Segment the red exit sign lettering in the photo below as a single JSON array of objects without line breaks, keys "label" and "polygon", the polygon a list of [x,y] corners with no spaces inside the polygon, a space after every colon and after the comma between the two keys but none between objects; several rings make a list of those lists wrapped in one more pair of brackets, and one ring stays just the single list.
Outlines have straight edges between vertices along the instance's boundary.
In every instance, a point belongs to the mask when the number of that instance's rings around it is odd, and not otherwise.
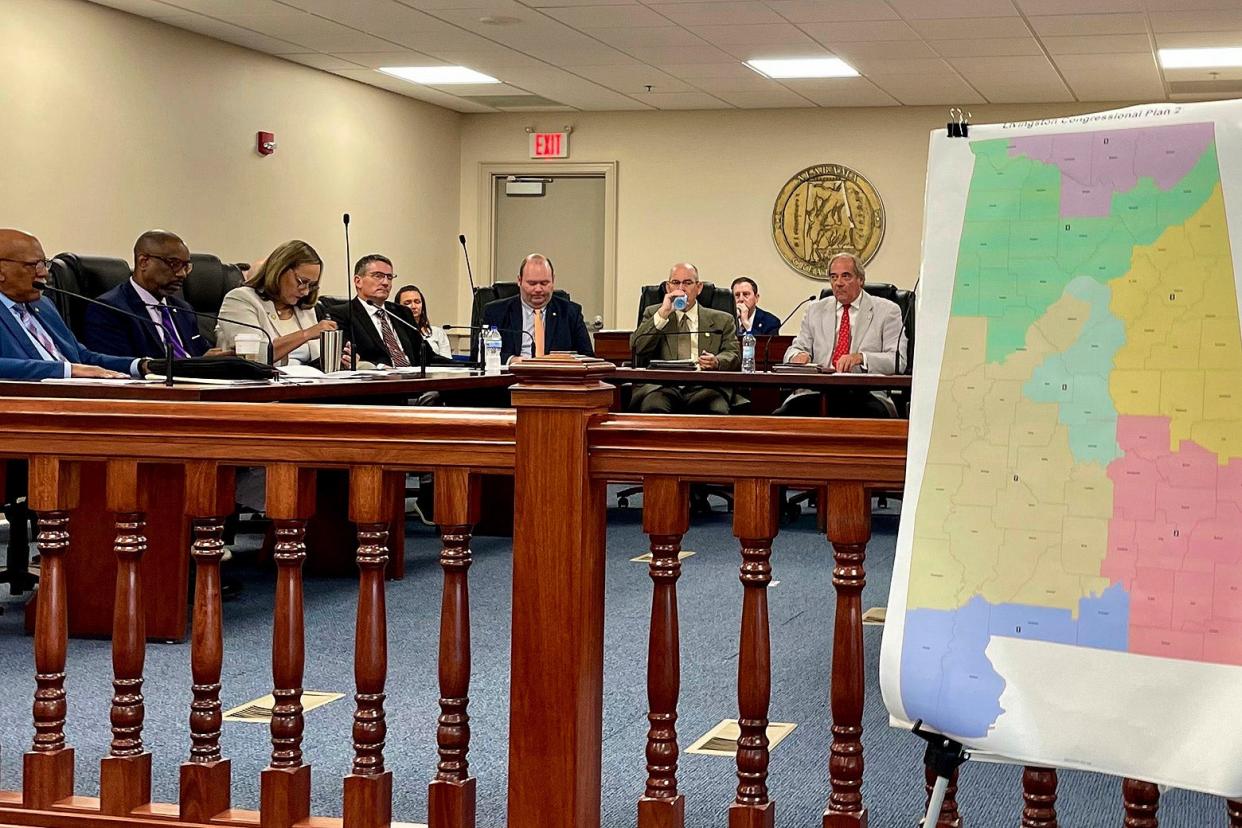
[{"label": "red exit sign lettering", "polygon": [[535,159],[548,158],[569,158],[569,132],[540,133],[536,132],[529,135],[530,157]]}]

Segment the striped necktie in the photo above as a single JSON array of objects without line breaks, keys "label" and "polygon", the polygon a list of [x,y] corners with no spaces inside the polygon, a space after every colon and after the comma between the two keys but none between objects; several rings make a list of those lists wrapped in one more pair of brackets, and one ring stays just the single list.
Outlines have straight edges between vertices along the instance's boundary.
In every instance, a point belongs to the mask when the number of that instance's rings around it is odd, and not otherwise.
[{"label": "striped necktie", "polygon": [[163,329],[166,342],[172,346],[174,357],[180,359],[186,358],[189,355],[180,342],[180,338],[175,326],[170,309],[167,305],[161,302],[159,306],[161,315],[161,326]]},{"label": "striped necktie", "polygon": [[410,362],[399,341],[389,321],[386,309],[380,308],[377,312],[381,325],[381,333],[385,346],[389,353],[393,367],[410,367]]},{"label": "striped necktie", "polygon": [[17,310],[19,319],[26,330],[53,359],[59,361],[66,361],[64,356],[52,338],[35,318],[38,309],[32,307],[27,303],[19,303],[14,306]]}]

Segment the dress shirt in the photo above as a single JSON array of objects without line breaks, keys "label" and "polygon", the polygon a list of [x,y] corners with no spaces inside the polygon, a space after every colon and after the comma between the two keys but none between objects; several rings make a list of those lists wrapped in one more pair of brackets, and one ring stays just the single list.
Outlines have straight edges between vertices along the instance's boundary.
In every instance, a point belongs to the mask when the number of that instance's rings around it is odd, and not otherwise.
[{"label": "dress shirt", "polygon": [[[166,342],[166,330],[163,324],[162,314],[158,308],[152,305],[166,305],[165,299],[157,297],[152,294],[131,277],[130,282],[140,299],[146,307],[147,313],[151,319],[162,342]],[[174,331],[178,338],[178,342],[184,349],[184,342],[180,342],[180,336]]]},{"label": "dress shirt", "polygon": [[[22,332],[32,344],[43,360],[63,363],[63,378],[72,378],[72,363],[65,359],[59,359],[48,352],[26,328],[22,321],[18,307],[18,303],[3,294],[0,294],[0,302],[14,318]],[[140,377],[138,370],[140,359],[134,359],[130,366],[130,375],[134,377]],[[41,322],[37,314],[33,314],[33,319],[44,331],[54,343],[55,339]]]},{"label": "dress shirt", "polygon": [[[535,309],[526,303],[524,297],[521,301],[523,320],[523,329],[527,335],[522,337],[522,341],[520,349],[523,355],[534,356],[535,316]],[[547,326],[548,320],[546,314],[548,305],[546,301],[542,309],[544,316],[545,340],[547,333]]]},{"label": "dress shirt", "polygon": [[[685,318],[689,332],[691,358],[695,359],[700,352],[698,331],[699,327],[698,301],[684,311],[673,311],[679,321]],[[663,319],[657,310],[653,318],[653,325],[658,330],[663,330],[672,316]]]}]

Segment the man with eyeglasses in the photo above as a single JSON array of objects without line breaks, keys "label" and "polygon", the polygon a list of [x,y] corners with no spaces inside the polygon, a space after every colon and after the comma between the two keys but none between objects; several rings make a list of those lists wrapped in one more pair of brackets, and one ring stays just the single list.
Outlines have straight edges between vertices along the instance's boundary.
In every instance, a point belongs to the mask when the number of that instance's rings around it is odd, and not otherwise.
[{"label": "man with eyeglasses", "polygon": [[[637,364],[644,364],[652,359],[672,360],[692,363],[700,370],[736,371],[740,365],[740,351],[734,315],[697,304],[697,298],[702,289],[696,266],[687,262],[674,265],[670,271],[662,303],[645,308],[642,320],[630,340]],[[685,413],[728,414],[734,401],[733,388],[696,385],[689,382],[675,385],[645,384],[636,388],[631,398],[631,408],[643,413]]]},{"label": "man with eyeglasses", "polygon": [[433,353],[418,331],[411,310],[401,305],[387,301],[396,278],[391,260],[381,254],[369,254],[360,258],[355,265],[353,279],[356,295],[348,302],[328,309],[329,315],[351,341],[358,360],[380,365],[407,367],[419,365],[420,352],[426,349],[425,356],[429,364],[445,361]]},{"label": "man with eyeglasses", "polygon": [[159,359],[165,355],[166,343],[172,344],[174,358],[198,357],[208,353],[209,343],[200,335],[196,318],[190,305],[179,296],[192,268],[187,245],[176,234],[162,230],[150,230],[139,236],[134,245],[134,264],[131,278],[100,295],[98,301],[151,320],[151,324],[92,305],[87,305],[84,315],[83,343],[100,352]]},{"label": "man with eyeglasses", "polygon": [[68,328],[51,301],[43,297],[35,283],[48,279],[48,262],[39,240],[32,235],[13,229],[0,229],[0,379],[39,380],[47,378],[114,378],[139,377],[146,366],[147,361],[97,353],[81,345]]}]

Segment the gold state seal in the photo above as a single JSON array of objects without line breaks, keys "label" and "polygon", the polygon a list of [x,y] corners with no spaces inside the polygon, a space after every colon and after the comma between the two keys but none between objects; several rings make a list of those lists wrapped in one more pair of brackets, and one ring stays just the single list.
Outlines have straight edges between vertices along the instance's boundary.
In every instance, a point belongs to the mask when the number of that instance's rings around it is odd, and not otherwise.
[{"label": "gold state seal", "polygon": [[775,244],[783,259],[796,270],[812,278],[826,279],[828,264],[834,254],[845,252],[856,254],[865,264],[873,258],[883,239],[885,223],[884,207],[877,191],[867,179],[850,168],[835,164],[821,164],[804,169],[791,178],[780,190],[773,209],[773,236]]}]

